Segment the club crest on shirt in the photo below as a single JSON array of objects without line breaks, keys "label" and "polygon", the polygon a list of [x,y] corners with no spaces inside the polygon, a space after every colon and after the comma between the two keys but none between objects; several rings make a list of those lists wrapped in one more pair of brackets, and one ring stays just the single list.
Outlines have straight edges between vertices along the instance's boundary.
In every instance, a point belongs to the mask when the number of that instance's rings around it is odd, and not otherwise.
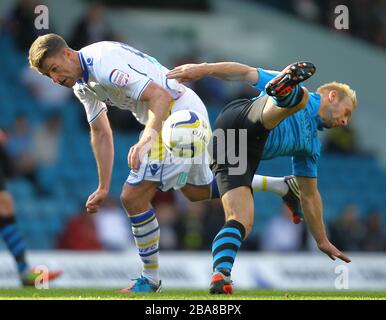
[{"label": "club crest on shirt", "polygon": [[111,83],[116,85],[120,87],[124,87],[128,85],[129,81],[129,74],[117,69],[113,69],[110,74],[109,80]]}]

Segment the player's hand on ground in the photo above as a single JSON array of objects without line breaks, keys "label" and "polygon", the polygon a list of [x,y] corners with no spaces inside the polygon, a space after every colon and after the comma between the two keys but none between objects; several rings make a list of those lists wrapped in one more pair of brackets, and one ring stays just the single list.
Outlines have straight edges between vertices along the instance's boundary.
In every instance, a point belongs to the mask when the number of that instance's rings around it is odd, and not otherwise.
[{"label": "player's hand on ground", "polygon": [[98,189],[89,196],[85,206],[87,210],[87,212],[92,214],[97,213],[101,205],[106,198],[108,194],[108,191],[103,189]]},{"label": "player's hand on ground", "polygon": [[336,260],[336,258],[338,258],[347,263],[351,262],[351,260],[339,250],[331,243],[329,241],[325,241],[325,242],[318,244],[318,248],[323,252],[329,256],[332,260]]},{"label": "player's hand on ground", "polygon": [[198,80],[204,76],[206,75],[205,70],[205,65],[203,64],[186,64],[177,67],[167,73],[167,78],[170,79],[175,79],[180,82],[189,82],[193,81]]},{"label": "player's hand on ground", "polygon": [[147,137],[149,138],[141,140],[139,142],[130,148],[128,155],[128,166],[134,171],[138,171],[142,162],[143,162],[145,156],[149,151],[151,147],[151,137]]}]

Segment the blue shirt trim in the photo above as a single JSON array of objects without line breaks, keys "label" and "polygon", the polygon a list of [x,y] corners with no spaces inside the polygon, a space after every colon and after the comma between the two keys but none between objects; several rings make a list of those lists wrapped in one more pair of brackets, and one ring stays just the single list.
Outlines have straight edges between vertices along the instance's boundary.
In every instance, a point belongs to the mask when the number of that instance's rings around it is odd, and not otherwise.
[{"label": "blue shirt trim", "polygon": [[80,62],[83,73],[83,81],[87,83],[89,79],[89,72],[86,63],[82,54],[79,50],[78,53],[78,55]]},{"label": "blue shirt trim", "polygon": [[100,110],[97,114],[98,115],[96,115],[88,122],[91,123],[96,119],[99,117],[102,112],[107,111],[107,107],[104,107],[104,108]]}]

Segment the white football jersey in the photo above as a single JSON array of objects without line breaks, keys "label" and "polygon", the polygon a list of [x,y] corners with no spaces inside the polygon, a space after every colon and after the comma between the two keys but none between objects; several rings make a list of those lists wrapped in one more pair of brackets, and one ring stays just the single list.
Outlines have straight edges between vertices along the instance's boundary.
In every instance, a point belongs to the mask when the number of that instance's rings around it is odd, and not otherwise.
[{"label": "white football jersey", "polygon": [[83,72],[83,78],[76,83],[73,88],[75,94],[84,106],[87,114],[87,118],[90,123],[94,120],[104,111],[106,111],[106,106],[115,106],[122,109],[130,110],[141,124],[146,124],[148,117],[148,103],[139,100],[142,94],[151,81],[153,81],[168,91],[174,100],[178,100],[185,92],[187,88],[175,80],[167,79],[166,75],[169,70],[160,64],[156,59],[125,44],[117,42],[103,41],[86,46],[78,52]]}]

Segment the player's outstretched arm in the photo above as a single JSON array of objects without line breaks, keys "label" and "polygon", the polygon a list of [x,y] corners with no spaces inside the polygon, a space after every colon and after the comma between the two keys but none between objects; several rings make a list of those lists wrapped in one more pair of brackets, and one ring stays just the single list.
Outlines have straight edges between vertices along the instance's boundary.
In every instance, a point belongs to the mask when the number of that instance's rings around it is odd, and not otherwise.
[{"label": "player's outstretched arm", "polygon": [[91,133],[91,143],[97,164],[99,183],[97,190],[92,194],[89,197],[86,204],[87,211],[90,213],[96,213],[104,200],[107,197],[111,180],[112,171],[114,155],[113,137],[108,118],[106,112],[102,112],[90,125]]},{"label": "player's outstretched arm", "polygon": [[210,76],[218,78],[225,80],[240,81],[245,81],[252,85],[258,83],[258,73],[256,68],[247,65],[234,62],[221,62],[217,63],[211,63],[191,64],[187,64],[179,66],[170,71],[166,76],[170,79],[175,79],[181,82],[189,82],[194,81],[206,76]]},{"label": "player's outstretched arm", "polygon": [[304,214],[304,218],[311,233],[317,243],[319,249],[326,254],[333,260],[338,258],[348,263],[352,261],[333,245],[328,239],[323,221],[323,209],[321,197],[317,187],[317,179],[315,178],[297,177],[297,181],[299,185],[301,204]]}]

